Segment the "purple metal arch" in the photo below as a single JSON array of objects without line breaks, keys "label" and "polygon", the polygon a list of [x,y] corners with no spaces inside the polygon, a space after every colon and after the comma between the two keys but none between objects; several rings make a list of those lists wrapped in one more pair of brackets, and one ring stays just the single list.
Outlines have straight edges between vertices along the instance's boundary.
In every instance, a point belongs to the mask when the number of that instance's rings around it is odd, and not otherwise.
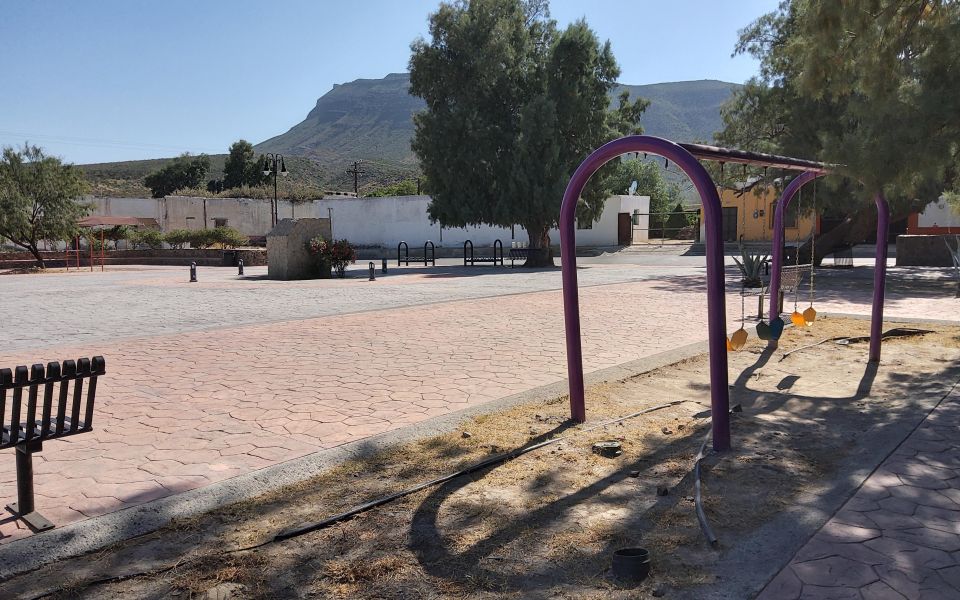
[{"label": "purple metal arch", "polygon": [[871,322],[871,330],[869,356],[870,362],[879,362],[881,353],[883,312],[885,296],[885,275],[888,251],[889,211],[889,206],[882,192],[878,192],[875,197],[875,202],[878,210],[877,231],[877,244],[875,254],[874,292]]},{"label": "purple metal arch", "polygon": [[[869,358],[870,362],[879,362],[881,354],[882,328],[885,293],[885,277],[888,249],[889,209],[888,203],[882,193],[876,193],[875,202],[878,210],[877,229],[877,244],[875,254],[874,293],[872,307]],[[770,300],[769,321],[779,316],[779,295],[781,282],[782,252],[784,241],[784,212],[793,198],[802,186],[818,177],[829,173],[807,171],[792,180],[779,197],[775,211],[770,289]],[[769,345],[776,345],[777,341],[771,341]]]},{"label": "purple metal arch", "polygon": [[670,160],[690,178],[700,195],[703,207],[706,236],[708,347],[709,352],[713,448],[720,452],[730,448],[728,369],[727,363],[724,264],[724,253],[721,224],[721,202],[710,175],[691,153],[674,142],[653,136],[628,136],[605,144],[587,157],[574,173],[564,193],[559,222],[561,242],[562,276],[571,418],[580,423],[586,420],[576,264],[575,219],[577,202],[589,178],[604,164],[619,155],[636,152],[656,154]]},{"label": "purple metal arch", "polygon": [[[793,198],[802,186],[824,174],[807,171],[792,179],[781,194],[776,204],[773,230],[771,276],[769,288],[770,292],[770,299],[769,320],[772,321],[779,316],[779,295],[781,284],[781,273],[783,257],[784,235],[784,215],[786,210]],[[773,340],[769,345],[775,345],[777,341]]]}]

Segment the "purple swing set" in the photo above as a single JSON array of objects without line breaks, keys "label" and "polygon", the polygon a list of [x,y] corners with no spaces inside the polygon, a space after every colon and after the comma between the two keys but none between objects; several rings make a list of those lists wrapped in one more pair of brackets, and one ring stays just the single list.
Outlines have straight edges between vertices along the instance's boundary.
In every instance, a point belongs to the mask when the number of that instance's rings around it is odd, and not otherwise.
[{"label": "purple swing set", "polygon": [[[584,160],[574,173],[564,193],[559,222],[568,377],[572,420],[579,423],[586,420],[576,260],[575,219],[577,202],[589,178],[606,162],[621,155],[640,152],[658,155],[672,162],[690,178],[701,198],[705,229],[707,307],[713,449],[720,452],[730,448],[729,400],[724,267],[724,247],[722,239],[721,202],[712,178],[699,160],[707,160],[780,168],[800,172],[783,191],[776,206],[774,222],[770,291],[771,300],[779,297],[783,258],[784,212],[802,185],[832,172],[832,165],[801,159],[694,144],[679,144],[659,137],[638,135],[617,139],[600,147]],[[877,243],[869,358],[873,363],[880,359],[889,212],[888,204],[881,193],[875,195],[878,210]],[[778,302],[770,301],[770,320],[780,319]]]}]

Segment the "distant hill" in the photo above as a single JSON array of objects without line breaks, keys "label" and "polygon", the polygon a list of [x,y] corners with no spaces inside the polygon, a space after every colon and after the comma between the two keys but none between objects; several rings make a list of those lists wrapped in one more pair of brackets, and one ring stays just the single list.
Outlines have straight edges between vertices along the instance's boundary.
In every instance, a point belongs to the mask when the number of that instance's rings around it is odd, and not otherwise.
[{"label": "distant hill", "polygon": [[334,85],[333,89],[319,98],[315,106],[303,121],[284,133],[258,144],[256,150],[315,157],[324,162],[366,159],[378,159],[413,165],[416,160],[409,146],[413,133],[412,114],[424,108],[423,101],[408,94],[409,74],[391,74],[382,79],[359,79],[349,83]]},{"label": "distant hill", "polygon": [[641,120],[646,134],[662,137],[679,142],[713,142],[715,133],[723,128],[719,109],[741,85],[714,80],[700,80],[642,85],[620,85],[613,93],[614,99],[625,89],[631,93],[631,100],[641,97],[651,101]]},{"label": "distant hill", "polygon": [[[393,73],[382,79],[361,79],[338,85],[320,98],[304,120],[285,133],[269,139],[255,146],[258,151],[267,151],[314,157],[322,162],[345,162],[360,159],[377,159],[412,165],[417,161],[410,148],[410,140],[413,134],[412,114],[424,108],[424,101],[409,95],[409,73]],[[713,141],[713,134],[721,128],[719,107],[739,85],[711,80],[633,86],[627,85],[618,86],[611,95],[616,98],[624,88],[631,93],[631,98],[643,97],[652,101],[642,120],[646,133],[684,142]]]},{"label": "distant hill", "polygon": [[[105,197],[149,197],[151,192],[143,184],[143,177],[164,167],[172,158],[141,160],[77,165],[84,173],[91,186],[91,195]],[[320,190],[353,191],[353,179],[346,172],[346,166],[335,163],[324,163],[314,157],[285,156],[285,162],[289,175],[279,181],[279,196],[283,196],[292,186]],[[360,190],[369,189],[415,177],[415,167],[386,161],[370,160],[363,163],[364,176],[360,180]],[[211,169],[206,179],[221,179],[227,154],[210,155]]]},{"label": "distant hill", "polygon": [[[380,79],[359,79],[349,83],[334,85],[333,89],[319,98],[315,106],[303,121],[284,133],[254,146],[257,152],[281,152],[288,157],[289,182],[325,189],[352,191],[352,178],[345,172],[354,160],[363,160],[366,173],[361,180],[361,190],[398,181],[416,174],[416,159],[409,146],[413,131],[412,114],[425,106],[421,100],[409,95],[409,73],[394,73]],[[714,133],[721,128],[720,107],[740,85],[712,80],[703,80],[632,86],[620,85],[611,94],[615,99],[624,88],[629,91],[632,99],[643,97],[652,101],[642,120],[645,133],[683,142],[712,141]],[[170,158],[84,165],[80,165],[92,183],[94,194],[106,196],[142,196],[150,193],[142,184],[143,177],[165,165]],[[211,178],[221,177],[225,155],[211,155]]]}]

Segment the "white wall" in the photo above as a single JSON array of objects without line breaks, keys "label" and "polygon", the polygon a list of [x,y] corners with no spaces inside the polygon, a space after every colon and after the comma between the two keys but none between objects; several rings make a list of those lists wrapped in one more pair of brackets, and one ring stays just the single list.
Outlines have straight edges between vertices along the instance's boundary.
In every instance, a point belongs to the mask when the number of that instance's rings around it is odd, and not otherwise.
[{"label": "white wall", "polygon": [[[599,221],[593,223],[590,229],[580,229],[579,224],[575,235],[578,246],[615,246],[618,242],[618,213],[625,213],[632,214],[634,210],[639,210],[641,214],[640,224],[632,227],[634,241],[646,240],[649,220],[649,196],[640,196],[618,195],[607,199]],[[559,232],[555,229],[550,232],[552,241],[559,243]]]},{"label": "white wall", "polygon": [[[522,227],[516,226],[511,237],[511,229],[483,225],[464,228],[441,228],[439,224],[430,223],[427,213],[430,196],[416,196],[356,198],[350,197],[332,197],[296,204],[281,199],[278,208],[278,218],[332,218],[333,237],[348,239],[356,245],[394,247],[401,241],[406,241],[412,249],[421,246],[428,240],[440,247],[460,246],[469,238],[476,247],[492,245],[499,238],[508,249],[512,241],[528,243],[528,236]],[[95,214],[156,218],[164,231],[176,229],[196,229],[214,226],[215,219],[227,219],[227,225],[246,235],[263,236],[270,230],[270,200],[168,196],[160,199],[112,198],[94,198]],[[576,234],[577,246],[613,246],[617,244],[618,213],[649,212],[649,196],[614,196],[608,199],[599,221],[593,223],[590,229],[578,229]],[[634,240],[646,235],[648,217],[643,215],[640,225],[634,227]],[[559,232],[554,228],[550,233],[552,243],[560,244]]]},{"label": "white wall", "polygon": [[954,211],[943,196],[936,202],[932,202],[926,206],[922,212],[918,215],[918,227],[953,227],[960,226],[960,214]]},{"label": "white wall", "polygon": [[91,197],[86,200],[92,204],[91,214],[98,215],[150,218],[156,219],[158,223],[162,223],[162,199],[146,198],[109,198]]}]

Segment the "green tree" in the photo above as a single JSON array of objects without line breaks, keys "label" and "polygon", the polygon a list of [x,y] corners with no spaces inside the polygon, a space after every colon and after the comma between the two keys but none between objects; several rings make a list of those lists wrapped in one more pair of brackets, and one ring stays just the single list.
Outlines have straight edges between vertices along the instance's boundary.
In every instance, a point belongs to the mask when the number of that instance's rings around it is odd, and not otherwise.
[{"label": "green tree", "polygon": [[269,176],[262,174],[267,165],[265,156],[256,157],[252,143],[242,139],[232,144],[229,149],[229,154],[224,165],[223,188],[237,188],[245,185],[254,187],[264,184]]},{"label": "green tree", "polygon": [[128,239],[135,247],[145,246],[150,249],[161,249],[164,241],[164,235],[159,229],[145,228],[138,228],[131,233]]},{"label": "green tree", "polygon": [[235,248],[249,244],[249,237],[243,234],[234,228],[225,227],[217,227],[211,230],[210,238],[213,243],[218,243],[225,248]]},{"label": "green tree", "polygon": [[182,249],[184,245],[190,242],[192,234],[191,230],[181,229],[177,229],[166,232],[163,236],[163,240],[173,248],[176,249]]},{"label": "green tree", "polygon": [[[557,223],[563,191],[574,169],[594,148],[620,134],[640,132],[639,119],[648,102],[621,97],[617,110],[609,112],[609,94],[620,72],[608,43],[602,44],[582,19],[560,32],[550,17],[544,0],[463,0],[444,4],[430,18],[430,43],[422,39],[413,42],[411,62],[411,93],[426,100],[426,110],[416,115],[413,148],[430,183],[429,218],[449,226],[488,224],[501,226],[522,225],[528,233],[532,250],[527,266],[551,265],[549,229]],[[579,215],[598,219],[604,200],[602,180],[612,172],[612,165],[595,177],[581,199]]]},{"label": "green tree", "polygon": [[160,198],[171,194],[178,190],[197,188],[202,185],[210,168],[210,158],[205,154],[193,156],[189,153],[184,153],[159,170],[147,176],[144,180],[144,185],[150,189],[154,198]]},{"label": "green tree", "polygon": [[415,195],[418,193],[418,185],[417,180],[407,179],[394,183],[378,187],[372,191],[365,194],[366,196],[371,197],[400,196]]},{"label": "green tree", "polygon": [[0,164],[0,236],[14,244],[31,252],[40,267],[44,268],[44,261],[38,246],[41,240],[70,240],[77,232],[77,221],[89,213],[90,205],[82,200],[88,188],[81,171],[70,164],[63,164],[59,158],[46,156],[40,147],[25,145],[20,151],[5,146]]},{"label": "green tree", "polygon": [[104,231],[104,240],[111,241],[114,243],[114,250],[118,249],[119,242],[123,240],[127,240],[132,232],[132,230],[129,226],[123,225],[118,225]]},{"label": "green tree", "polygon": [[[725,128],[718,140],[741,147],[811,157],[839,165],[835,171],[849,179],[829,178],[818,203],[845,217],[841,226],[818,239],[816,253],[819,258],[839,245],[862,242],[876,221],[871,198],[881,190],[890,202],[893,218],[902,217],[937,197],[942,191],[957,191],[960,166],[960,119],[960,72],[953,63],[960,52],[960,4],[944,0],[859,0],[841,3],[806,0],[783,1],[777,11],[763,16],[742,31],[736,52],[751,54],[761,61],[760,75],[745,86],[723,110]],[[809,254],[809,244],[801,254]]]}]

